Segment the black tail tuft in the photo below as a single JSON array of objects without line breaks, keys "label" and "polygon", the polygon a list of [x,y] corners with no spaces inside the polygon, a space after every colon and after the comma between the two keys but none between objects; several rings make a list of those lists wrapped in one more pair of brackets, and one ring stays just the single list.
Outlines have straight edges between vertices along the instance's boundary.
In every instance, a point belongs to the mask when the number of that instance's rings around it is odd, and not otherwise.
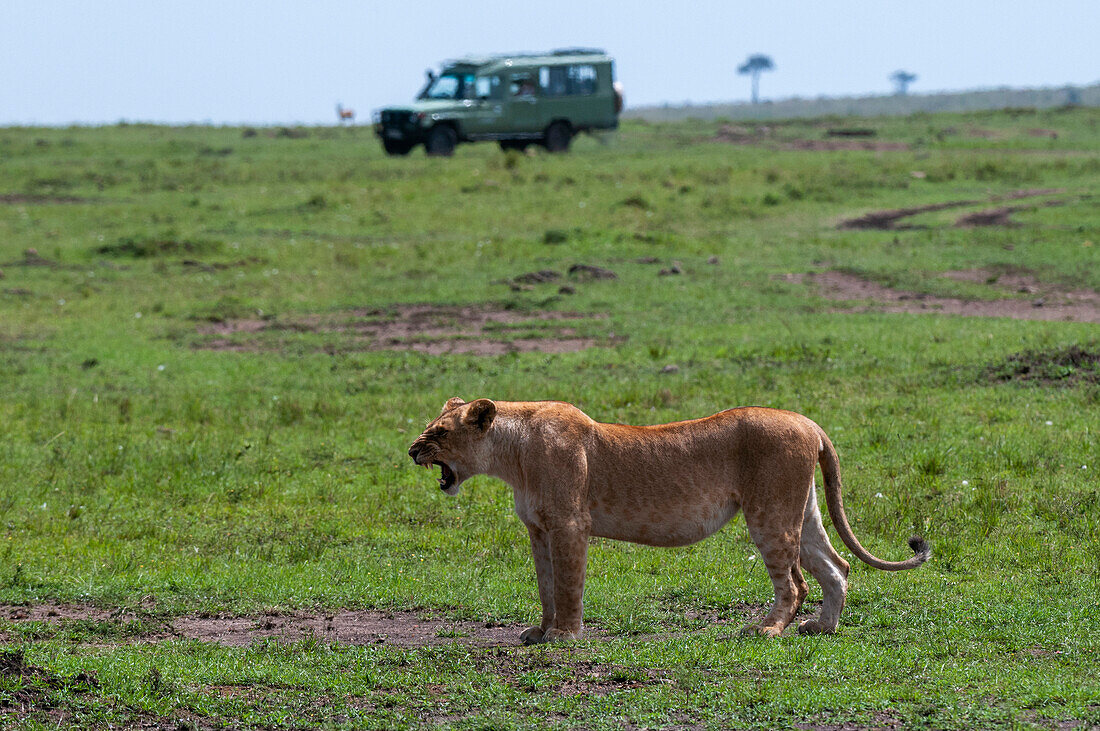
[{"label": "black tail tuft", "polygon": [[922,562],[927,561],[931,556],[931,549],[929,545],[922,537],[914,535],[910,538],[908,543],[910,547],[921,561]]}]

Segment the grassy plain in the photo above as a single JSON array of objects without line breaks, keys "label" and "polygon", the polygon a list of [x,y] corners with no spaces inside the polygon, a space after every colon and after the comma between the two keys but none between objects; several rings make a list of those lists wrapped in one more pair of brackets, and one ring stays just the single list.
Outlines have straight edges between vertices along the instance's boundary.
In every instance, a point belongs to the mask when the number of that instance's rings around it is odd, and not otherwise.
[{"label": "grassy plain", "polygon": [[[1100,485],[1100,367],[1088,357],[1066,364],[1065,353],[1100,351],[1097,324],[892,312],[830,300],[802,273],[836,271],[909,292],[970,300],[1036,297],[994,285],[1000,276],[1025,276],[1059,292],[1100,290],[1100,120],[1093,109],[785,122],[731,144],[715,124],[628,124],[607,145],[582,137],[568,156],[506,156],[488,145],[461,147],[453,159],[386,159],[368,129],[112,128],[0,129],[0,569],[1,724],[6,727],[471,728],[977,727],[1100,723]],[[480,646],[457,622],[524,625],[538,616],[528,541],[503,483],[478,477],[449,499],[404,454],[410,441],[452,396],[571,400],[598,420],[654,424],[753,403],[802,411],[828,430],[842,457],[848,514],[864,545],[886,559],[909,555],[903,539],[918,531],[933,544],[934,560],[917,571],[886,575],[856,563],[839,634],[829,637],[741,638],[738,628],[771,601],[771,586],[740,519],[703,544],[671,551],[596,540],[591,551],[585,607],[592,638],[567,647]],[[177,618],[325,615],[341,608],[378,609],[439,622],[438,644],[330,642],[313,636],[232,648],[167,630]],[[390,341],[363,328],[398,320],[407,304],[492,308],[503,315],[478,336],[509,352],[430,354],[466,342],[450,324]],[[975,204],[914,215],[892,230],[846,230],[836,224],[869,211],[973,200]],[[1056,202],[1012,212],[1012,226],[956,228],[957,216],[1005,203]],[[874,128],[876,149],[816,149],[830,127]],[[515,342],[596,340],[573,353],[519,349]],[[587,280],[566,273],[576,263],[612,269],[618,278]],[[512,280],[539,269],[560,272],[560,280],[523,285]],[[53,607],[59,616],[17,620],[18,608]]]}]

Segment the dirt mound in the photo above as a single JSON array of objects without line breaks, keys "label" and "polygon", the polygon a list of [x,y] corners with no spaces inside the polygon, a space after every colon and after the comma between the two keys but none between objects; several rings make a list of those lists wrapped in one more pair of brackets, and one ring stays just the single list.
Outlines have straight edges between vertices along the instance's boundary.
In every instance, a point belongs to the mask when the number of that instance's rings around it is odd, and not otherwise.
[{"label": "dirt mound", "polygon": [[521,284],[528,284],[549,283],[560,279],[562,275],[558,272],[554,270],[540,270],[538,271],[525,273],[514,277],[512,281]]},{"label": "dirt mound", "polygon": [[1010,355],[1002,362],[993,364],[982,370],[982,381],[1020,381],[1047,384],[1055,383],[1070,384],[1079,382],[1100,383],[1100,351],[1097,347],[1085,348],[1075,344],[1067,347],[1050,350],[1031,350]]},{"label": "dirt mound", "polygon": [[[999,299],[976,300],[937,296],[894,289],[853,273],[838,271],[827,271],[803,275],[788,275],[787,280],[813,283],[826,298],[842,301],[863,300],[870,303],[845,310],[850,312],[935,313],[977,317],[1003,317],[1025,320],[1089,322],[1100,323],[1100,293],[1084,290],[1070,291],[1039,283],[1035,280],[1016,275],[1017,279],[1008,278],[1007,282],[1021,282],[1018,289],[1027,286],[1027,294],[1040,293],[1038,298],[1019,299],[1002,288],[991,289],[990,295],[1001,295]],[[999,279],[986,274],[985,283],[995,286]],[[943,276],[962,280],[961,272],[950,272]]]},{"label": "dirt mound", "polygon": [[602,267],[580,263],[571,266],[568,270],[569,275],[581,282],[597,280],[606,280],[617,279],[617,274],[610,270]]},{"label": "dirt mound", "polygon": [[[337,336],[334,342],[310,346],[326,352],[341,352],[361,350],[408,350],[432,355],[470,354],[487,356],[518,352],[573,352],[620,341],[612,335],[603,340],[579,335],[569,322],[586,323],[602,317],[568,312],[544,311],[527,312],[488,305],[447,306],[418,304],[320,315],[303,315],[268,320],[252,319],[233,319],[201,324],[197,329],[201,335],[222,336],[199,342],[195,347],[214,350],[257,351],[279,350],[286,345],[269,337],[281,333],[322,333]],[[255,336],[241,339],[241,334]]]},{"label": "dirt mound", "polygon": [[41,256],[35,248],[29,248],[23,251],[23,258],[4,263],[3,266],[14,267],[43,267],[55,269],[61,266],[58,262],[46,258]]}]

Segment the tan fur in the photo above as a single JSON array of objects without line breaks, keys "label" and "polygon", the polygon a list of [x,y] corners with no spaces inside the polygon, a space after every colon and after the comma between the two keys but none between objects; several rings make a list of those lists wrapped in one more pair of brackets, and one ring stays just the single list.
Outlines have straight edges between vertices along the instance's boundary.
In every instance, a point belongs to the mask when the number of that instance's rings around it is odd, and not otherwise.
[{"label": "tan fur", "polygon": [[745,629],[776,637],[793,619],[809,590],[800,570],[804,566],[824,588],[821,613],[798,626],[802,633],[835,632],[846,595],[849,564],[835,552],[824,530],[814,487],[815,466],[821,462],[828,509],[842,539],[858,558],[882,570],[915,568],[931,556],[926,544],[916,537],[909,542],[917,555],[904,562],[885,562],[871,555],[857,541],[843,512],[837,455],[825,432],[810,419],[792,412],[755,407],[732,409],[701,419],[651,426],[632,426],[597,423],[573,405],[561,402],[510,402],[451,398],[408,451],[418,466],[442,465],[441,488],[455,495],[464,479],[486,473],[504,480],[513,487],[516,513],[529,530],[543,612],[541,624],[520,635],[525,644],[579,638],[582,633],[582,601],[589,537],[598,536],[656,546],[685,546],[713,534],[741,510],[775,589],[775,604],[761,623]]}]

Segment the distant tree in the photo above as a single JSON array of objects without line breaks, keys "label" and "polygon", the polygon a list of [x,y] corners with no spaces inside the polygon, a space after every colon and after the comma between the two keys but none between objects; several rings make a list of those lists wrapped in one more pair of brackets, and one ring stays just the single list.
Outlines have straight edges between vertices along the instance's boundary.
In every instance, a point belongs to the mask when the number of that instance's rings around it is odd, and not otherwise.
[{"label": "distant tree", "polygon": [[748,57],[745,63],[738,67],[738,73],[743,75],[747,74],[752,76],[752,103],[755,104],[759,103],[759,76],[764,71],[770,71],[775,69],[775,64],[769,56],[761,54],[755,54]]},{"label": "distant tree", "polygon": [[896,95],[906,95],[908,90],[908,86],[918,78],[915,74],[902,70],[897,70],[889,78],[894,82]]}]

